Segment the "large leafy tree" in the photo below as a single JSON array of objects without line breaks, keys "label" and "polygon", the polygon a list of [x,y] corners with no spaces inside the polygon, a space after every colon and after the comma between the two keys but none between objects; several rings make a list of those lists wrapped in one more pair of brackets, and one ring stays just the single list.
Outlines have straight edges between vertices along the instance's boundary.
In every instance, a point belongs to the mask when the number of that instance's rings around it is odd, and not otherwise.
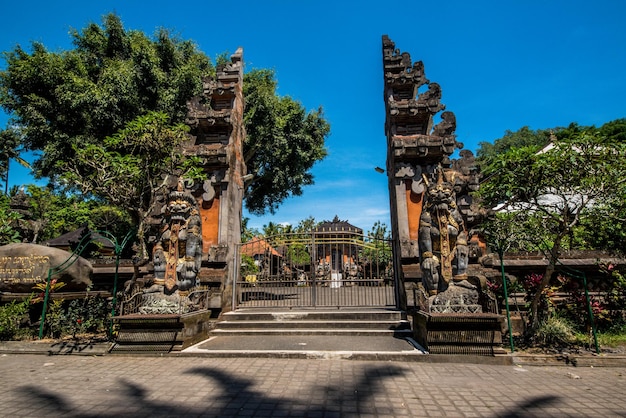
[{"label": "large leafy tree", "polygon": [[147,223],[156,201],[153,197],[172,183],[168,180],[174,176],[188,177],[197,170],[193,159],[183,160],[179,146],[185,139],[186,126],[181,124],[170,126],[167,122],[168,116],[161,112],[150,112],[128,123],[126,127],[112,136],[105,138],[102,145],[90,144],[80,148],[74,147],[75,158],[57,163],[62,172],[62,179],[87,194],[104,198],[109,203],[126,211],[131,217],[138,229],[137,234],[140,245],[140,254],[145,257],[148,253],[144,237],[148,232]]},{"label": "large leafy tree", "polygon": [[244,117],[247,134],[247,139],[244,145],[244,156],[249,172],[254,173],[256,179],[247,187],[246,207],[251,213],[262,214],[268,211],[272,213],[286,197],[302,194],[302,187],[313,183],[313,176],[309,171],[315,163],[326,156],[325,139],[331,130],[328,122],[324,119],[322,109],[307,113],[301,104],[289,97],[279,97],[276,93],[277,84],[273,70],[256,70],[244,75],[244,92],[246,103],[246,112]]},{"label": "large leafy tree", "polygon": [[[624,210],[626,191],[626,143],[616,140],[615,136],[605,137],[595,128],[582,129],[569,127],[565,136],[555,140],[547,147],[533,146],[511,147],[508,151],[491,156],[483,161],[483,170],[486,180],[481,186],[480,195],[485,205],[499,211],[516,212],[516,221],[520,223],[522,234],[536,248],[543,250],[549,261],[537,292],[533,295],[530,308],[532,317],[531,329],[535,328],[540,319],[538,309],[541,296],[557,267],[562,251],[575,243],[574,235],[586,226],[586,234],[592,234],[597,225],[620,221],[617,215]],[[597,217],[597,213],[604,213],[607,217]],[[497,218],[491,227],[497,228]]]},{"label": "large leafy tree", "polygon": [[526,126],[516,131],[507,130],[503,136],[491,142],[485,141],[480,141],[478,150],[476,151],[478,162],[483,164],[488,163],[489,159],[493,158],[512,149],[533,146],[543,147],[549,144],[551,138],[566,139],[585,132],[593,131],[598,135],[612,142],[626,142],[626,118],[623,118],[608,122],[597,128],[594,126],[582,126],[574,122],[565,127],[559,127],[548,129],[543,129],[533,130]]},{"label": "large leafy tree", "polygon": [[207,57],[197,49],[192,42],[177,39],[165,30],[159,30],[153,39],[138,31],[125,30],[118,15],[105,15],[103,26],[93,23],[82,30],[72,30],[74,49],[60,52],[49,52],[41,43],[33,43],[31,54],[18,45],[13,51],[3,53],[7,64],[5,71],[0,72],[0,104],[13,117],[13,123],[22,130],[24,144],[28,149],[43,150],[42,157],[35,162],[37,174],[55,179],[65,169],[55,163],[72,159],[76,154],[76,149],[89,145],[100,145],[105,138],[113,135],[135,119],[151,111],[164,112],[172,124],[182,121],[185,115],[187,100],[200,91],[201,77],[211,73],[212,67]]},{"label": "large leafy tree", "polygon": [[517,131],[513,131],[507,130],[503,137],[491,142],[483,141],[479,143],[479,147],[477,151],[477,157],[479,161],[483,161],[487,159],[491,158],[515,148],[519,148],[527,146],[543,146],[549,143],[551,130],[533,130],[528,127],[523,127]]},{"label": "large leafy tree", "polygon": [[38,230],[33,240],[34,243],[39,243],[74,230],[82,226],[86,226],[92,230],[103,230],[122,237],[130,227],[131,221],[127,213],[99,199],[84,199],[80,195],[64,193],[48,187],[42,187],[32,184],[27,186],[25,192],[27,199],[29,214],[27,220],[38,223]]},{"label": "large leafy tree", "polygon": [[[177,149],[184,136],[184,127],[180,125],[187,112],[186,101],[201,92],[201,77],[215,73],[210,61],[191,41],[180,40],[162,28],[152,38],[139,31],[125,30],[118,15],[106,15],[102,25],[93,23],[81,30],[72,31],[74,50],[50,53],[41,43],[34,43],[30,53],[19,46],[3,55],[7,62],[6,70],[0,72],[0,104],[12,117],[12,123],[22,131],[22,144],[27,149],[44,151],[35,163],[36,175],[50,177],[55,184],[101,198],[128,211],[142,232],[142,223],[150,210],[150,199],[157,190],[165,185],[169,174],[198,173],[192,161],[183,159]],[[245,122],[248,135],[244,150],[248,171],[256,176],[248,186],[246,204],[253,213],[273,212],[279,203],[291,194],[300,195],[302,186],[312,183],[311,166],[326,155],[323,143],[330,129],[320,110],[307,113],[301,104],[288,97],[277,97],[273,71],[255,70],[245,76],[246,107]]]},{"label": "large leafy tree", "polygon": [[598,127],[598,132],[601,136],[605,137],[609,140],[617,142],[626,142],[626,118],[621,118],[606,123],[599,128]]}]

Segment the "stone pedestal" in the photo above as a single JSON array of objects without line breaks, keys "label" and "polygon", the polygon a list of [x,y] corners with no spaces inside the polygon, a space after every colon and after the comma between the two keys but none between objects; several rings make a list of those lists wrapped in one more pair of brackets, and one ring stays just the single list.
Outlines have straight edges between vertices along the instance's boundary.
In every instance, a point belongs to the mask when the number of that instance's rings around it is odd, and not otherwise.
[{"label": "stone pedestal", "polygon": [[505,316],[487,313],[473,314],[450,314],[428,313],[421,311],[413,315],[413,323],[414,337],[418,343],[432,354],[454,354],[492,356],[507,353],[502,347],[502,332],[505,322]]}]

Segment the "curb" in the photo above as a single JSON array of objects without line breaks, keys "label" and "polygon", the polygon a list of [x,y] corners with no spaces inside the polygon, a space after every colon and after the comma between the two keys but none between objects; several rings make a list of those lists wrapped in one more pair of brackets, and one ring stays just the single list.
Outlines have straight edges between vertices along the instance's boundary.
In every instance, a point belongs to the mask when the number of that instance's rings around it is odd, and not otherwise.
[{"label": "curb", "polygon": [[546,355],[534,354],[530,355],[517,353],[493,356],[482,356],[404,352],[340,351],[307,351],[273,350],[269,351],[251,350],[212,350],[190,349],[167,353],[128,353],[112,354],[108,353],[113,343],[107,342],[76,342],[72,341],[42,342],[0,341],[0,355],[14,354],[61,355],[100,356],[109,355],[133,357],[148,357],[152,356],[214,358],[274,358],[297,359],[319,359],[375,361],[389,361],[410,362],[476,364],[530,366],[561,366],[584,367],[626,367],[626,355],[578,355],[564,354]]},{"label": "curb", "polygon": [[577,367],[626,367],[626,356],[620,355],[608,355],[604,354],[596,355],[581,355],[563,354],[545,355],[535,354],[531,355],[521,354],[512,354],[513,364],[524,366],[565,366],[565,365]]},{"label": "curb", "polygon": [[0,344],[0,354],[29,354],[52,355],[69,355],[98,356],[107,354],[111,346],[110,342],[78,342],[72,341],[44,342],[31,342],[9,341],[2,341]]}]

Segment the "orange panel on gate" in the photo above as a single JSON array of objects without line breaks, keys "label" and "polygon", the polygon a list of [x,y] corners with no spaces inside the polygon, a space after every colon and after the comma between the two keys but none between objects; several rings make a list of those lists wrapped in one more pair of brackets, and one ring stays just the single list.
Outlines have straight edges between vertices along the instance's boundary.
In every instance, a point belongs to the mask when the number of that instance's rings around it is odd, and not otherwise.
[{"label": "orange panel on gate", "polygon": [[200,212],[202,223],[203,253],[207,254],[211,245],[218,245],[219,221],[219,213],[220,201],[217,192],[215,198],[209,202],[202,202]]},{"label": "orange panel on gate", "polygon": [[412,240],[418,240],[419,224],[422,211],[423,198],[423,194],[416,194],[411,191],[411,184],[412,180],[405,180],[406,190],[407,214],[409,232],[409,238]]}]

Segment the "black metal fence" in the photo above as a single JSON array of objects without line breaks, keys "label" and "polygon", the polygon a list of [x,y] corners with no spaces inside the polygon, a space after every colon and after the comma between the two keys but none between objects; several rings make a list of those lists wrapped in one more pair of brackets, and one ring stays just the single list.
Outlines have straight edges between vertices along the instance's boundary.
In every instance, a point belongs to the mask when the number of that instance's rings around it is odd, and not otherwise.
[{"label": "black metal fence", "polygon": [[238,262],[233,299],[233,308],[244,307],[349,307],[396,306],[395,287],[390,240],[376,238],[353,233],[334,232],[330,233],[289,234],[255,239],[239,245],[236,258]]}]

